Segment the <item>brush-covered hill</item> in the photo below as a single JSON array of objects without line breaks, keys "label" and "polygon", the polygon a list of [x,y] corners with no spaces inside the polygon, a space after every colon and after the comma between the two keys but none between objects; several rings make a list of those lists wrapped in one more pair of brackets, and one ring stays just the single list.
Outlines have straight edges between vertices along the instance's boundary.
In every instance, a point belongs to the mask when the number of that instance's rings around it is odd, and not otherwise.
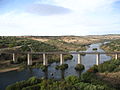
[{"label": "brush-covered hill", "polygon": [[54,45],[60,49],[66,51],[77,51],[84,50],[86,49],[86,45],[88,45],[94,43],[108,41],[119,39],[120,39],[120,35],[119,34],[117,35],[96,35],[82,36],[25,36],[25,38],[28,38],[34,40],[39,41],[52,45]]}]

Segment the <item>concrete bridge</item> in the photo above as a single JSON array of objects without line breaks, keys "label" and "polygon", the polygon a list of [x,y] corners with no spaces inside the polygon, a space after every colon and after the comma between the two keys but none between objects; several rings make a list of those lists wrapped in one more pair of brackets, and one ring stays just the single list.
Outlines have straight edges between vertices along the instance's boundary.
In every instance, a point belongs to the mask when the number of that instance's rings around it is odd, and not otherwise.
[{"label": "concrete bridge", "polygon": [[17,53],[18,54],[26,54],[27,56],[27,63],[28,65],[32,65],[32,54],[37,54],[38,55],[42,54],[43,56],[43,65],[48,65],[48,60],[46,59],[46,55],[49,54],[54,55],[55,54],[59,54],[60,56],[60,65],[64,64],[64,62],[63,55],[66,54],[77,54],[78,56],[78,61],[77,59],[78,64],[82,64],[82,61],[81,56],[85,54],[92,54],[90,55],[95,54],[96,54],[96,65],[99,65],[100,63],[100,55],[103,54],[111,54],[115,55],[115,59],[118,59],[118,54],[119,56],[120,52],[8,52],[8,53],[13,55],[13,61],[16,62]]}]

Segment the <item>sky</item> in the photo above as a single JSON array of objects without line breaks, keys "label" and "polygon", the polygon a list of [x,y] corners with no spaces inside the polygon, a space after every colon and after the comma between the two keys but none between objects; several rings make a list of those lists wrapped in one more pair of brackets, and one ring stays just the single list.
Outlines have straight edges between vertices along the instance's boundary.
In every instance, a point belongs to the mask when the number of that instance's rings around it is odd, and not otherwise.
[{"label": "sky", "polygon": [[17,36],[26,35],[45,36],[50,36],[69,35],[75,35],[79,36],[84,35],[93,35],[112,34],[120,34],[120,0],[0,0],[0,36]]}]

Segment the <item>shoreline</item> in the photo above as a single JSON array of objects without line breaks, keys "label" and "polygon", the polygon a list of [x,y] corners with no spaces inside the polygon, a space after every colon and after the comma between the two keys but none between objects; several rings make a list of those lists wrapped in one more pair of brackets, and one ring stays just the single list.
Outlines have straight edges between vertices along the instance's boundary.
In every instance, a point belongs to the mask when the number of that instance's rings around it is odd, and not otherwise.
[{"label": "shoreline", "polygon": [[12,68],[8,68],[2,69],[1,68],[0,73],[10,72],[11,71],[19,70],[21,68],[19,67],[16,67]]}]

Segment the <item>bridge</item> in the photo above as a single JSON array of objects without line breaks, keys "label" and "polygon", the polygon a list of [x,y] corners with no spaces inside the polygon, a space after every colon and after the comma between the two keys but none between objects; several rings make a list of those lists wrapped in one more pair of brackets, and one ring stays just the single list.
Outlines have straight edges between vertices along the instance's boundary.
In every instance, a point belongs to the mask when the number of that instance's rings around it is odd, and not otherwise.
[{"label": "bridge", "polygon": [[[48,65],[48,60],[46,59],[46,55],[49,54],[54,55],[55,54],[59,54],[60,56],[60,65],[64,64],[64,62],[63,55],[66,54],[77,54],[78,58],[77,62],[78,64],[82,64],[82,61],[81,56],[85,54],[85,55],[88,54],[92,54],[90,55],[95,54],[96,54],[96,65],[99,65],[100,63],[100,55],[103,54],[111,54],[115,55],[115,59],[117,60],[118,58],[118,54],[119,56],[120,52],[84,52],[86,51],[82,52],[84,51],[78,52],[15,52],[11,51],[13,52],[4,52],[3,53],[7,53],[12,54],[13,59],[13,63],[14,62],[18,61],[16,60],[17,54],[26,54],[27,56],[27,65],[32,65],[33,61],[32,63],[32,54],[40,55],[41,53],[43,56],[43,65]],[[1,54],[2,52],[0,52]]]}]

